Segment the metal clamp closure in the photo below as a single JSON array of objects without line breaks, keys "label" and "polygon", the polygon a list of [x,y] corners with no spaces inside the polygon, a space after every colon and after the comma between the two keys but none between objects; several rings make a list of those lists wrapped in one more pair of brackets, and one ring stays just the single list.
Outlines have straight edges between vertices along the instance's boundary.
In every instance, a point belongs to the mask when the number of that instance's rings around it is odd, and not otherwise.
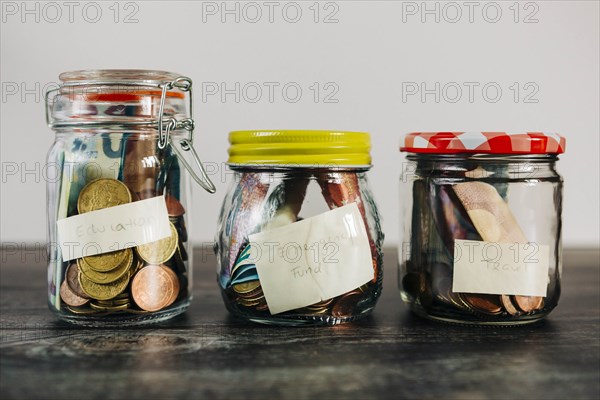
[{"label": "metal clamp closure", "polygon": [[[158,121],[140,122],[129,123],[125,122],[110,122],[80,121],[73,123],[68,122],[62,123],[57,123],[52,119],[50,107],[51,103],[50,95],[62,88],[52,88],[45,93],[46,121],[49,126],[55,127],[85,125],[86,126],[108,126],[113,125],[127,127],[128,125],[135,126],[156,126],[159,133],[158,148],[163,150],[169,145],[195,181],[203,188],[210,193],[215,193],[216,188],[208,176],[202,162],[193,146],[194,133],[192,83],[190,78],[181,76],[170,82],[164,82],[156,84],[137,82],[76,82],[65,84],[61,86],[82,86],[92,84],[133,86],[143,87],[154,86],[161,89],[161,94]],[[175,88],[189,93],[189,118],[178,120],[173,117],[165,118],[164,110],[167,92]],[[171,139],[171,131],[183,129],[189,132],[188,137],[177,142],[182,150],[178,149]],[[190,151],[200,172],[200,177],[185,158],[184,153]]]}]

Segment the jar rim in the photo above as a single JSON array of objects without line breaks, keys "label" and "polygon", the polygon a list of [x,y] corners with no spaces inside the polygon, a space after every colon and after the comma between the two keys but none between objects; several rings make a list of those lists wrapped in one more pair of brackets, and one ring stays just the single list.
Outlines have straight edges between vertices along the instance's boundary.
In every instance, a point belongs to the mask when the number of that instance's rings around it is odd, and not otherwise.
[{"label": "jar rim", "polygon": [[147,83],[153,85],[159,84],[166,81],[170,82],[183,75],[177,73],[159,70],[131,69],[92,69],[88,70],[76,70],[63,72],[59,75],[59,79],[66,85],[75,83],[80,84],[93,84],[101,82],[132,82]]},{"label": "jar rim", "polygon": [[528,154],[516,154],[500,153],[496,154],[484,153],[407,153],[406,159],[411,160],[420,160],[443,161],[451,162],[452,161],[465,161],[469,160],[494,162],[507,161],[516,162],[520,161],[527,162],[553,162],[559,160],[559,155],[552,153],[544,153],[538,154],[534,153]]},{"label": "jar rim", "polygon": [[225,164],[234,171],[246,171],[269,172],[274,171],[279,172],[305,170],[319,170],[336,172],[349,171],[354,171],[363,172],[371,169],[372,165],[333,164],[320,164],[316,163],[312,164],[299,164],[291,163],[287,164],[275,163],[265,164],[248,162],[250,163],[233,163],[229,162]]}]

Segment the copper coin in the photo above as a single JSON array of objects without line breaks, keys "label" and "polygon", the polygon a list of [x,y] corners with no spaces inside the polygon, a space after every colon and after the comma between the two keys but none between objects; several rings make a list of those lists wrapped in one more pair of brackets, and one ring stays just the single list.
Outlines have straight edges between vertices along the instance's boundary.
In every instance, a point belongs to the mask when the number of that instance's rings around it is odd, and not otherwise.
[{"label": "copper coin", "polygon": [[78,307],[86,304],[89,300],[86,298],[81,297],[76,294],[70,289],[66,280],[64,280],[61,285],[60,290],[60,296],[64,303],[70,306],[74,307]]},{"label": "copper coin", "polygon": [[178,278],[176,273],[170,268],[166,266],[165,267],[165,268],[168,274],[171,275],[171,278],[175,285],[175,288],[171,297],[169,301],[165,307],[166,307],[174,303],[177,298],[179,294],[180,288],[180,283],[179,278]]},{"label": "copper coin", "polygon": [[169,194],[165,195],[165,200],[168,213],[169,217],[177,217],[182,216],[185,212],[185,210],[183,206],[179,200],[173,196]]},{"label": "copper coin", "polygon": [[80,272],[77,263],[71,263],[67,268],[65,275],[67,283],[72,292],[74,292],[77,296],[88,299],[89,297],[83,290],[80,283],[79,278],[79,274]]},{"label": "copper coin", "polygon": [[168,272],[168,267],[161,265],[149,265],[144,267],[134,276],[131,291],[133,299],[140,308],[147,311],[157,311],[167,306],[173,297],[179,286],[178,280],[174,280],[172,275]]},{"label": "copper coin", "polygon": [[490,314],[496,314],[502,311],[502,304],[500,298],[500,296],[496,295],[482,294],[462,293],[461,296],[464,301],[470,306],[477,311]]},{"label": "copper coin", "polygon": [[511,296],[507,295],[501,295],[501,299],[504,309],[511,315],[517,315],[520,313],[514,305],[511,299]]},{"label": "copper coin", "polygon": [[358,302],[362,298],[362,294],[359,290],[355,290],[341,296],[335,303],[331,310],[331,314],[336,317],[348,317],[352,315]]},{"label": "copper coin", "polygon": [[537,310],[542,308],[543,302],[543,297],[531,296],[522,296],[514,295],[514,300],[517,306],[524,312],[529,312]]}]

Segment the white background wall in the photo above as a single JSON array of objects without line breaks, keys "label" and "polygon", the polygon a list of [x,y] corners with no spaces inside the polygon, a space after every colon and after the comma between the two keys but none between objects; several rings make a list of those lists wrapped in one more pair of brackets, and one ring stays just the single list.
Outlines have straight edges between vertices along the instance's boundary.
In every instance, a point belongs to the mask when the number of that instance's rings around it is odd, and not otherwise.
[{"label": "white background wall", "polygon": [[[404,132],[420,130],[556,131],[568,137],[567,151],[558,166],[565,179],[564,240],[566,246],[599,246],[599,4],[595,1],[479,2],[426,2],[360,1],[321,2],[315,6],[313,1],[257,3],[228,2],[226,7],[239,13],[223,14],[223,2],[170,2],[162,1],[110,2],[40,3],[24,3],[2,1],[1,48],[1,241],[41,242],[45,240],[45,202],[44,161],[54,135],[45,125],[42,93],[46,85],[56,81],[60,71],[99,68],[136,68],[172,70],[194,78],[198,104],[196,115],[199,151],[205,160],[217,165],[227,160],[227,132],[238,129],[299,128],[355,130],[372,132],[374,165],[370,179],[383,216],[387,245],[395,245],[399,237],[397,180],[402,160],[397,148]],[[197,242],[212,240],[220,204],[227,185],[216,173],[217,194],[211,196],[196,188],[193,236]],[[232,90],[236,84],[264,87],[262,98],[253,103],[254,91],[241,92],[238,103],[232,93],[223,98],[206,90],[222,83]],[[413,82],[432,89],[438,81],[442,89],[437,103],[434,95],[408,95],[405,89]],[[280,90],[288,82],[302,87],[300,100],[294,103]],[[279,83],[271,103],[265,82]],[[323,101],[333,86],[339,89],[333,97],[337,104]],[[470,100],[466,82],[478,83]],[[502,94],[495,103],[493,86],[501,88]],[[320,99],[314,100],[314,81],[320,89]],[[462,97],[455,102],[457,84],[463,88]],[[481,88],[490,82],[487,99]],[[423,14],[425,6],[434,13]]]}]

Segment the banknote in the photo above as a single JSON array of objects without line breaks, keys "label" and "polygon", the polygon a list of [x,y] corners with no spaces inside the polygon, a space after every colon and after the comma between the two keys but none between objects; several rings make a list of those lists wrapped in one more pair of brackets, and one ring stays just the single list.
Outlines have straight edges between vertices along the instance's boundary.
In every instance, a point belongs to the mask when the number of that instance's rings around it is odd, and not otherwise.
[{"label": "banknote", "polygon": [[[77,214],[77,199],[82,188],[90,181],[101,178],[107,178],[118,179],[122,173],[121,168],[124,151],[124,139],[121,133],[113,134],[78,134],[64,140],[65,147],[63,148],[62,169],[56,214],[58,220],[66,218]],[[62,279],[63,272],[66,268],[59,245],[57,246],[53,286],[58,287]],[[60,310],[60,296],[55,295],[53,299],[56,308]],[[55,220],[51,229],[57,230]],[[55,237],[60,241],[55,230]]]}]

